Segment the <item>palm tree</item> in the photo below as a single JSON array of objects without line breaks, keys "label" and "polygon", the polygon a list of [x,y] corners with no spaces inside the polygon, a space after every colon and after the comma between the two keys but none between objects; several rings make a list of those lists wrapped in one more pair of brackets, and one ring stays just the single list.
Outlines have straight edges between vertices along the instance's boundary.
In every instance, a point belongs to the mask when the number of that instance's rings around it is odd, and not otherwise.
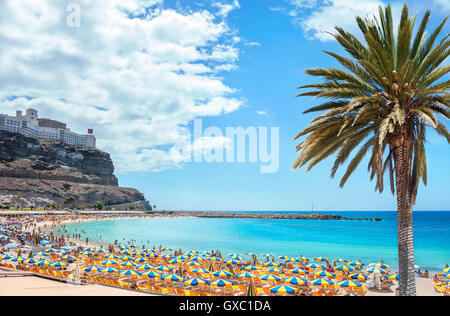
[{"label": "palm tree", "polygon": [[388,171],[392,194],[397,194],[399,271],[400,275],[400,296],[412,296],[416,294],[414,263],[413,223],[412,209],[415,204],[420,180],[427,184],[426,141],[426,130],[430,127],[450,142],[450,135],[445,125],[437,117],[449,118],[450,80],[443,80],[450,70],[450,64],[442,65],[450,53],[450,42],[448,33],[438,42],[438,37],[446,22],[447,18],[428,36],[425,32],[431,13],[426,11],[414,37],[413,30],[416,16],[410,18],[406,3],[403,8],[396,39],[394,35],[391,7],[379,8],[379,19],[357,18],[357,23],[364,36],[365,45],[355,36],[338,27],[333,35],[337,41],[352,57],[346,58],[332,52],[324,52],[337,60],[345,70],[334,68],[318,68],[306,70],[307,74],[324,78],[323,82],[299,87],[308,91],[298,95],[326,98],[327,102],[309,109],[305,113],[328,111],[313,120],[312,124],[297,135],[295,139],[306,137],[297,147],[299,154],[293,168],[300,168],[309,162],[308,170],[324,159],[337,152],[330,177],[334,177],[339,167],[345,163],[353,151],[356,151],[340,183],[342,188],[367,153],[370,157],[368,168],[371,181],[376,177],[375,191],[383,192],[384,186],[383,175]]}]

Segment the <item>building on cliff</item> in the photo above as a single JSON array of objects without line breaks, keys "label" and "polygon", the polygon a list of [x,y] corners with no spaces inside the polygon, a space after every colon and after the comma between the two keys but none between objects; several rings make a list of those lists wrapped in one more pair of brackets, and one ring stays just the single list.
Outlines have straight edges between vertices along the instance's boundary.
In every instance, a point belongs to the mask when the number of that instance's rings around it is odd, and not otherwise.
[{"label": "building on cliff", "polygon": [[0,130],[18,133],[28,136],[31,136],[39,139],[60,141],[60,142],[75,146],[79,146],[91,148],[96,148],[96,138],[93,134],[93,130],[89,129],[87,135],[83,135],[72,132],[65,123],[62,123],[54,120],[38,117],[38,112],[33,109],[26,109],[26,115],[22,115],[22,111],[17,111],[15,116],[9,116],[5,114],[0,114]]}]

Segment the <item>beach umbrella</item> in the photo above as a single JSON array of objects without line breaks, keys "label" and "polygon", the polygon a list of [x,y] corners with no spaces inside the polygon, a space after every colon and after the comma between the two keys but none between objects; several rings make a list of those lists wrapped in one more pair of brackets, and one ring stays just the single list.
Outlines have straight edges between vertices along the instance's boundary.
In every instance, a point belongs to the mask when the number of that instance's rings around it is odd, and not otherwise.
[{"label": "beach umbrella", "polygon": [[296,288],[284,285],[279,285],[281,286],[277,286],[270,289],[270,292],[274,294],[284,294],[282,295],[291,294],[295,294],[297,290]]},{"label": "beach umbrella", "polygon": [[323,267],[314,263],[312,263],[306,266],[306,267],[310,269],[323,269]]},{"label": "beach umbrella", "polygon": [[147,264],[140,265],[135,268],[138,270],[150,270],[155,268],[155,266],[150,265],[146,263]]},{"label": "beach umbrella", "polygon": [[219,287],[231,286],[234,285],[234,282],[225,280],[223,279],[218,279],[218,280],[211,282],[210,281],[210,286]]},{"label": "beach umbrella", "polygon": [[229,259],[231,260],[227,260],[226,259],[225,264],[231,265],[235,265],[240,264],[240,262],[234,259]]},{"label": "beach umbrella", "polygon": [[49,266],[54,263],[52,262],[47,260],[43,260],[41,261],[36,263],[37,266]]},{"label": "beach umbrella", "polygon": [[162,277],[162,275],[153,271],[147,271],[149,272],[145,272],[141,274],[143,276],[149,278],[156,279],[154,278],[158,279],[161,279]]},{"label": "beach umbrella", "polygon": [[398,282],[399,278],[399,274],[393,274],[386,276],[386,279],[391,280],[397,280]]},{"label": "beach umbrella", "polygon": [[366,271],[371,274],[387,274],[387,271],[384,270],[380,268],[376,267],[375,268],[371,268],[367,270]]},{"label": "beach umbrella", "polygon": [[119,258],[121,259],[119,260],[126,261],[132,261],[135,259],[129,256],[123,256]]},{"label": "beach umbrella", "polygon": [[119,270],[114,268],[108,267],[106,268],[105,268],[100,271],[102,273],[106,273],[117,274],[121,271]]},{"label": "beach umbrella", "polygon": [[359,283],[351,280],[348,280],[341,282],[337,284],[339,286],[344,288],[357,287],[362,287],[362,284]]},{"label": "beach umbrella", "polygon": [[340,266],[336,268],[337,271],[348,272],[354,272],[355,270],[355,268],[345,265],[341,266]]},{"label": "beach umbrella", "polygon": [[364,264],[360,262],[356,261],[354,261],[347,263],[348,266],[352,266],[353,267],[357,266],[362,267]]},{"label": "beach umbrella", "polygon": [[229,272],[225,270],[221,270],[213,273],[211,274],[215,277],[223,278],[221,277],[228,277],[232,276],[232,273]]},{"label": "beach umbrella", "polygon": [[309,282],[311,284],[316,286],[333,285],[334,285],[334,282],[326,279],[324,278],[319,278],[321,279],[317,279]]},{"label": "beach umbrella", "polygon": [[335,261],[335,262],[340,263],[346,263],[347,261],[347,260],[340,258],[336,260]]},{"label": "beach umbrella", "polygon": [[267,267],[278,267],[279,265],[277,263],[273,262],[268,262],[264,263],[264,266]]},{"label": "beach umbrella", "polygon": [[163,276],[162,279],[163,280],[167,282],[169,281],[172,282],[180,282],[184,280],[185,279],[175,274],[169,274],[171,275]]},{"label": "beach umbrella", "polygon": [[109,260],[114,259],[118,259],[120,258],[116,255],[114,254],[110,254],[105,256],[106,259],[111,259]]},{"label": "beach umbrella", "polygon": [[250,282],[249,287],[248,287],[246,296],[251,297],[257,296],[256,292],[254,288],[253,282]]},{"label": "beach umbrella", "polygon": [[266,275],[260,278],[262,281],[273,282],[277,282],[281,280],[281,278],[277,276],[271,274],[267,274],[269,275]]},{"label": "beach umbrella", "polygon": [[324,277],[331,278],[335,277],[335,274],[327,271],[325,270],[321,271],[318,271],[313,274],[317,277]]},{"label": "beach umbrella", "polygon": [[302,275],[306,275],[310,273],[309,272],[302,269],[297,268],[297,269],[292,270],[291,273],[296,274]]},{"label": "beach umbrella", "polygon": [[[94,253],[87,251],[83,251],[85,252],[81,252],[80,255],[82,256],[89,257],[87,256],[92,256],[93,254]],[[50,250],[49,251],[50,253]]]},{"label": "beach umbrella", "polygon": [[164,248],[160,250],[164,252],[172,251],[172,249],[170,248]]},{"label": "beach umbrella", "polygon": [[109,261],[105,261],[101,263],[102,265],[107,266],[111,266],[119,264],[117,262],[112,260],[107,260]]},{"label": "beach umbrella", "polygon": [[196,274],[207,274],[211,272],[203,268],[199,268],[191,271]]},{"label": "beach umbrella", "polygon": [[12,258],[13,257],[8,256],[10,255],[4,254],[6,255],[0,255],[0,260],[8,260]]},{"label": "beach umbrella", "polygon": [[138,272],[131,270],[126,270],[119,273],[119,274],[123,276],[130,276],[137,277],[142,275]]},{"label": "beach umbrella", "polygon": [[91,267],[84,268],[83,271],[88,272],[98,272],[102,270],[103,269],[95,266],[91,266]]},{"label": "beach umbrella", "polygon": [[230,257],[230,258],[238,261],[241,261],[245,258],[244,257],[238,254],[232,254]]},{"label": "beach umbrella", "polygon": [[129,261],[128,262],[124,262],[120,264],[120,266],[127,267],[134,267],[138,266],[134,263]]},{"label": "beach umbrella", "polygon": [[146,261],[144,258],[140,257],[141,258],[137,258],[132,262],[139,263],[145,263]]},{"label": "beach umbrella", "polygon": [[155,253],[151,252],[152,253],[149,253],[145,256],[152,259],[155,259],[159,257],[159,255]]},{"label": "beach umbrella", "polygon": [[63,262],[54,262],[56,263],[52,263],[50,266],[54,268],[64,268],[68,266],[68,264]]},{"label": "beach umbrella", "polygon": [[178,264],[183,263],[186,261],[183,259],[176,258],[167,262],[170,264]]},{"label": "beach umbrella", "polygon": [[41,256],[48,257],[49,255],[48,253],[44,252],[40,251],[42,252],[39,252],[35,254],[33,254],[33,257]]},{"label": "beach umbrella", "polygon": [[450,278],[450,273],[446,273],[442,275],[442,276],[446,278]]},{"label": "beach umbrella", "polygon": [[288,258],[284,260],[286,261],[284,262],[289,263],[293,263],[298,262],[301,260],[297,258]]},{"label": "beach umbrella", "polygon": [[323,257],[318,257],[314,258],[314,260],[320,262],[329,260],[327,258]]},{"label": "beach umbrella", "polygon": [[66,260],[73,260],[77,259],[77,258],[70,255],[65,255],[61,257],[61,259]]},{"label": "beach umbrella", "polygon": [[274,257],[274,255],[269,253],[265,253],[267,254],[263,254],[260,256],[265,257]]},{"label": "beach umbrella", "polygon": [[189,279],[183,282],[187,286],[192,286],[205,285],[209,283],[207,280],[196,278],[191,278],[193,279]]},{"label": "beach umbrella", "polygon": [[236,276],[240,278],[250,280],[256,279],[258,278],[254,275],[248,272],[242,272],[236,275]]},{"label": "beach umbrella", "polygon": [[193,257],[191,260],[195,262],[204,262],[204,259],[202,257],[196,256],[197,257]]},{"label": "beach umbrella", "polygon": [[201,266],[201,264],[197,262],[193,261],[187,263],[184,265],[191,267],[197,267]]},{"label": "beach umbrella", "polygon": [[350,275],[350,278],[354,280],[363,281],[365,281],[369,279],[369,276],[366,275],[361,273],[358,273]]},{"label": "beach umbrella", "polygon": [[169,267],[162,265],[158,267],[157,266],[156,270],[164,272],[169,272],[173,271],[173,269]]},{"label": "beach umbrella", "polygon": [[359,297],[359,295],[352,293],[345,293],[343,294],[336,295],[334,296],[347,297]]},{"label": "beach umbrella", "polygon": [[285,256],[278,256],[277,258],[281,260],[286,260],[290,258],[286,256]]},{"label": "beach umbrella", "polygon": [[254,271],[259,270],[259,268],[253,265],[249,265],[249,266],[244,267],[244,270],[249,271]]},{"label": "beach umbrella", "polygon": [[219,262],[223,261],[223,259],[216,257],[211,257],[207,259],[209,260],[208,261],[214,262],[219,261]]},{"label": "beach umbrella", "polygon": [[385,270],[390,268],[390,266],[386,264],[379,262],[381,263],[377,263],[376,266],[377,267]]},{"label": "beach umbrella", "polygon": [[274,267],[270,268],[264,270],[271,273],[279,273],[283,271],[283,270],[277,267]]},{"label": "beach umbrella", "polygon": [[444,268],[442,271],[445,273],[450,273],[450,268]]},{"label": "beach umbrella", "polygon": [[303,286],[308,284],[308,281],[305,279],[304,279],[297,277],[291,277],[283,280],[283,283],[288,284],[300,286]]},{"label": "beach umbrella", "polygon": [[19,262],[19,263],[27,259],[24,258],[19,256],[17,257],[16,257],[10,260],[13,262]]},{"label": "beach umbrella", "polygon": [[248,253],[246,253],[246,255],[251,256],[258,256],[258,254],[250,252]]},{"label": "beach umbrella", "polygon": [[95,252],[98,250],[96,248],[88,247],[90,248],[85,249],[85,251],[91,252]]},{"label": "beach umbrella", "polygon": [[25,264],[36,264],[37,262],[35,259],[31,258],[29,259],[23,260],[22,263]]}]

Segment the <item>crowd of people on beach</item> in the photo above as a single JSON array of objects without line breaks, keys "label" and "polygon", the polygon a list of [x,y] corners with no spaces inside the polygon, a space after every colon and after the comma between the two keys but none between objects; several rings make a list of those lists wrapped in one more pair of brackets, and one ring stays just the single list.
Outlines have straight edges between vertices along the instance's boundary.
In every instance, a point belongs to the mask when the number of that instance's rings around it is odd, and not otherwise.
[{"label": "crowd of people on beach", "polygon": [[[379,291],[391,291],[398,280],[398,275],[389,270],[389,265],[382,260],[375,264],[365,265],[362,260],[350,261],[339,259],[331,260],[323,257],[309,258],[302,256],[294,258],[285,256],[247,254],[247,258],[239,254],[224,255],[218,250],[202,252],[194,251],[173,250],[162,246],[148,248],[135,245],[135,241],[121,242],[117,240],[103,249],[103,245],[92,246],[84,230],[68,233],[66,223],[111,219],[131,218],[127,215],[109,215],[65,216],[24,216],[0,218],[0,266],[33,272],[54,277],[112,286],[158,294],[195,296],[200,295],[291,295],[314,296],[333,296],[337,295],[364,296],[370,288]],[[433,281],[436,291],[445,295],[450,295],[448,264],[443,272],[434,274]],[[422,272],[418,269],[417,276],[423,278],[430,278],[429,270]],[[97,240],[101,240],[101,236],[97,236]]]}]

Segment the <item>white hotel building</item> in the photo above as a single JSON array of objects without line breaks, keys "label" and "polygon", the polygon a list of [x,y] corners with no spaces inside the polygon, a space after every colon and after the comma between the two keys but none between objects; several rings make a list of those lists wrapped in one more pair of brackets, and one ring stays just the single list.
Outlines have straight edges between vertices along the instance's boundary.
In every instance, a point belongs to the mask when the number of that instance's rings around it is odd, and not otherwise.
[{"label": "white hotel building", "polygon": [[35,137],[39,139],[58,141],[72,145],[92,148],[96,148],[96,139],[93,134],[93,130],[89,129],[87,135],[81,135],[70,131],[64,123],[44,118],[38,118],[38,111],[29,108],[24,116],[21,111],[17,111],[15,116],[9,116],[4,114],[0,114],[0,130],[19,133],[23,134],[23,135]]}]

